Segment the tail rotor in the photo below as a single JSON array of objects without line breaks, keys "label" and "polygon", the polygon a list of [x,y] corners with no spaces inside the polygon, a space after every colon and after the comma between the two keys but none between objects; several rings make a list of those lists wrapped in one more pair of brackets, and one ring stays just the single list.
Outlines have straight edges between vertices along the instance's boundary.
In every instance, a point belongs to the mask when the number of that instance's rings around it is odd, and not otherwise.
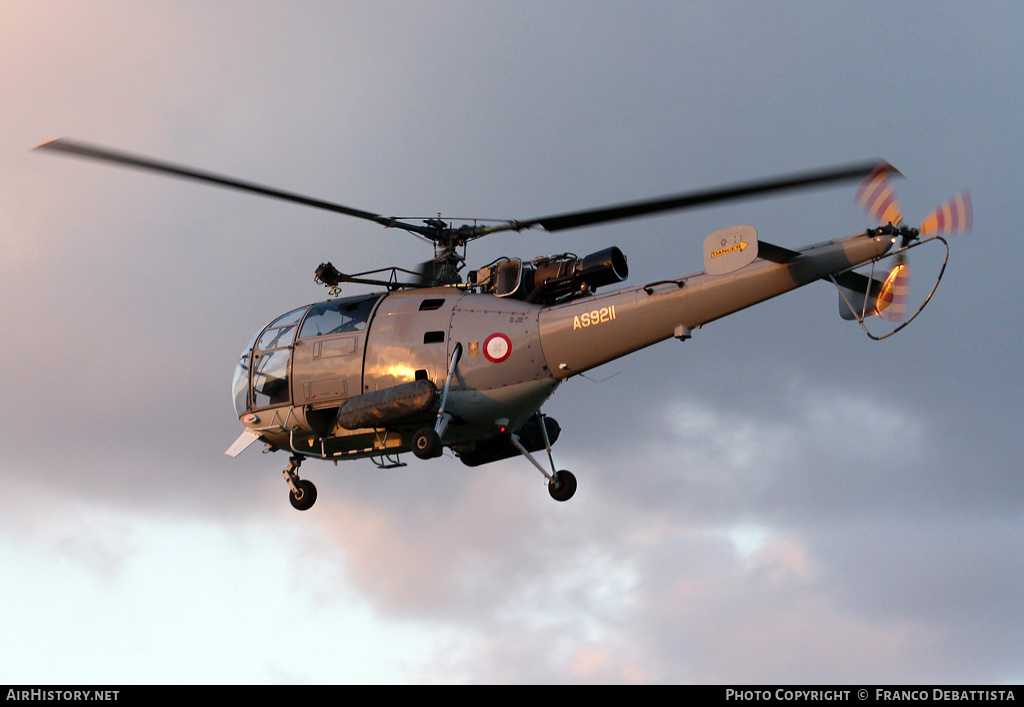
[{"label": "tail rotor", "polygon": [[965,234],[973,230],[973,208],[970,194],[966,189],[944,202],[926,216],[920,228],[920,235]]},{"label": "tail rotor", "polygon": [[879,319],[890,322],[901,323],[905,321],[910,282],[911,268],[905,253],[899,253],[896,263],[889,273],[878,296],[878,302],[877,306]]},{"label": "tail rotor", "polygon": [[911,269],[907,252],[911,247],[944,235],[969,233],[973,227],[973,209],[970,194],[965,190],[945,201],[927,215],[918,229],[902,226],[903,214],[890,180],[890,174],[900,174],[888,164],[882,163],[863,182],[856,195],[856,200],[880,226],[869,232],[881,235],[892,235],[894,239],[900,237],[900,242],[894,264],[880,289],[875,310],[879,317],[885,321],[897,323],[906,323],[909,295]]}]

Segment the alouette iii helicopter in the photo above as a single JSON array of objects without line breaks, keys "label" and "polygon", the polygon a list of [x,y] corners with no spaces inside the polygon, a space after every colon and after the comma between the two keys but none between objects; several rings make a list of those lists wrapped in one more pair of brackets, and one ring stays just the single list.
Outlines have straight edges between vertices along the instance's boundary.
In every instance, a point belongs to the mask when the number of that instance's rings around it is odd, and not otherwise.
[{"label": "alouette iii helicopter", "polygon": [[[557,422],[539,410],[564,380],[665,339],[687,340],[702,325],[807,284],[824,279],[837,286],[841,316],[858,322],[867,335],[878,340],[896,333],[916,317],[935,293],[950,252],[943,234],[971,230],[971,201],[966,191],[941,205],[917,229],[904,226],[888,178],[900,173],[885,161],[857,164],[527,220],[455,226],[439,217],[410,222],[177,165],[60,138],[38,148],[196,180],[340,213],[420,235],[434,244],[434,258],[413,272],[396,267],[345,275],[328,262],[317,267],[314,279],[330,289],[331,299],[298,307],[270,321],[244,349],[234,369],[233,406],[245,430],[226,453],[233,457],[257,441],[290,455],[284,474],[293,508],[306,511],[316,501],[316,487],[297,473],[305,459],[340,460],[370,458],[381,468],[404,466],[397,455],[411,451],[422,460],[440,456],[445,446],[469,467],[522,455],[545,477],[550,495],[559,502],[570,499],[578,486],[574,474],[556,467],[551,450],[561,431]],[[597,294],[596,290],[627,279],[627,259],[618,247],[610,247],[582,257],[566,253],[525,260],[505,256],[461,276],[468,242],[494,233],[539,228],[553,232],[720,202],[849,181],[863,180],[857,198],[880,225],[857,234],[794,249],[765,242],[750,225],[717,230],[703,241],[704,271]],[[928,242],[941,242],[946,252],[934,286],[914,314],[906,318],[907,251]],[[342,283],[368,284],[382,289],[374,294],[338,297]],[[871,333],[864,321],[875,315],[899,325],[882,336]],[[895,256],[895,267],[875,277],[877,263]],[[533,455],[546,451],[546,465]]]}]

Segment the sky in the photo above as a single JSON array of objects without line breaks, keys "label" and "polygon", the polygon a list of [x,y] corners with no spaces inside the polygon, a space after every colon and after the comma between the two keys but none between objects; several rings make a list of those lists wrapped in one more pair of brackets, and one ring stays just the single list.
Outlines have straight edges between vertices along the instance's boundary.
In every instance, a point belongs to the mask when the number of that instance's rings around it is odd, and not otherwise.
[{"label": "sky", "polygon": [[[231,0],[115,1],[0,0],[0,319],[4,330],[0,460],[0,684],[369,683],[1019,683],[1024,677],[1024,477],[1020,389],[1024,244],[1019,237],[1024,6],[1017,2],[730,2],[416,1],[252,3]],[[552,502],[540,475],[521,457],[470,470],[451,455],[383,472],[367,461],[302,466],[320,492],[315,508],[300,514],[288,504],[282,454],[223,455],[241,430],[230,401],[231,372],[245,343],[273,317],[327,296],[312,273],[326,259],[348,272],[423,261],[427,246],[409,235],[344,216],[139,172],[29,150],[61,135],[157,157],[388,215],[522,219],[796,171],[884,157],[905,174],[894,186],[910,223],[965,186],[975,201],[974,233],[950,239],[950,259],[937,292],[921,316],[896,336],[877,343],[840,317],[831,285],[812,285],[706,326],[686,342],[664,342],[565,383],[544,409],[563,426],[554,459],[580,480],[571,502]],[[703,236],[722,227],[752,223],[766,241],[793,248],[870,228],[850,185],[563,232],[504,233],[471,244],[470,262],[622,247],[634,285],[700,270]],[[914,252],[915,297],[926,294],[942,260],[926,246]]]}]

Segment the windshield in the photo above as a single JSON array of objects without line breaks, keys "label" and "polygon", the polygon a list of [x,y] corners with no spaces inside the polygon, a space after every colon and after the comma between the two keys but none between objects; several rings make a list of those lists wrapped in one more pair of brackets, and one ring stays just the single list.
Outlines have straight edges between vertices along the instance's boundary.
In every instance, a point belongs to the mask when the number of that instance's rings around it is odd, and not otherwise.
[{"label": "windshield", "polygon": [[240,417],[246,413],[249,409],[248,397],[249,377],[249,370],[251,359],[251,354],[252,346],[255,341],[255,337],[245,349],[240,357],[234,370],[234,374],[232,384],[232,395],[234,407],[237,416]]},{"label": "windshield", "polygon": [[[239,418],[252,409],[287,404],[290,399],[288,380],[290,348],[294,341],[297,325],[310,307],[306,306],[290,312],[276,319],[253,338],[243,352],[235,366],[232,387],[234,409]],[[250,386],[250,371],[252,367],[252,377]]]}]

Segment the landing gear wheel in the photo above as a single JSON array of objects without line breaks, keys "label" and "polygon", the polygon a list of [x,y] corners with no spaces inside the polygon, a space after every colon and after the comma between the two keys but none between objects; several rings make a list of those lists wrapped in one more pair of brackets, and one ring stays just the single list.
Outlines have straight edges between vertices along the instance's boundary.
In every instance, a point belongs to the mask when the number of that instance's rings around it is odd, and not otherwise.
[{"label": "landing gear wheel", "polygon": [[317,497],[317,493],[315,485],[311,482],[307,480],[296,480],[295,485],[297,492],[289,491],[289,499],[293,508],[302,511],[307,510],[313,506]]},{"label": "landing gear wheel", "polygon": [[577,487],[577,482],[575,477],[570,471],[564,470],[560,470],[555,473],[554,480],[549,483],[548,487],[549,493],[554,500],[562,502],[567,501],[575,494]]},{"label": "landing gear wheel", "polygon": [[436,432],[430,428],[423,428],[414,434],[412,442],[413,453],[419,458],[424,460],[440,456],[442,452],[442,448],[440,438]]}]

